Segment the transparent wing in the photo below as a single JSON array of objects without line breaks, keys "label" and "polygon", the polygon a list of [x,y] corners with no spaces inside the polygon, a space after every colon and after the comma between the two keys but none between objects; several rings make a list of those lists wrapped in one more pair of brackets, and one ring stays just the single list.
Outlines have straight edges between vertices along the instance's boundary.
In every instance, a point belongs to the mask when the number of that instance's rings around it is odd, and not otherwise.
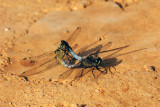
[{"label": "transparent wing", "polygon": [[[49,51],[51,52],[46,52],[39,55],[26,58],[25,57],[22,61],[21,59],[21,65],[23,65],[25,67],[30,67],[36,64],[37,65],[43,64],[40,62],[44,62],[49,60],[55,57],[55,51]],[[78,45],[76,43],[72,48],[72,49],[76,49]]]},{"label": "transparent wing", "polygon": [[[45,61],[46,62],[38,65],[38,66],[31,69],[27,71],[22,73],[22,74],[19,75],[21,76],[25,76],[23,77],[33,75],[44,72],[49,69],[58,64],[58,61],[57,63],[55,57],[54,59],[55,55],[55,51],[49,51],[51,52],[46,52],[42,54],[35,56],[27,58],[24,58],[23,61],[25,63],[25,62],[29,63],[28,62],[31,64],[29,65],[34,65],[33,62],[40,63]],[[81,30],[81,29],[79,26],[71,35],[67,40],[67,42],[72,43],[76,38],[78,34]],[[24,64],[23,63],[21,64],[25,66],[25,65],[27,66],[30,64]],[[78,46],[76,45],[72,48],[76,48]]]},{"label": "transparent wing", "polygon": [[46,52],[39,55],[26,58],[25,58],[20,62],[28,62],[26,61],[34,62],[32,61],[37,62],[43,62],[47,60],[51,59],[55,57],[55,52],[53,51],[49,51],[51,52]]},{"label": "transparent wing", "polygon": [[93,52],[89,55],[94,55],[98,56],[98,53],[101,53],[112,45],[112,42],[109,42],[103,46],[99,49],[95,50],[95,52]]},{"label": "transparent wing", "polygon": [[73,71],[75,69],[69,69],[63,73],[59,76],[58,80],[64,80],[68,78]]},{"label": "transparent wing", "polygon": [[67,42],[71,45],[75,40],[80,32],[81,31],[81,27],[78,27],[71,35],[66,41]]},{"label": "transparent wing", "polygon": [[46,52],[36,56],[29,57],[29,59],[34,60],[44,57],[48,57],[56,55],[55,54],[55,52],[53,51],[49,51],[51,52]]},{"label": "transparent wing", "polygon": [[[50,52],[46,52],[39,55],[26,58],[23,59],[22,62],[25,61],[38,62],[43,62],[55,57],[55,51],[48,51]],[[67,42],[72,43],[76,38],[78,34],[81,30],[81,29],[79,26],[71,35],[67,40]],[[78,45],[77,44],[72,47],[73,49],[77,48]],[[25,64],[21,64],[24,65],[25,67]],[[33,65],[32,63],[31,65]]]},{"label": "transparent wing", "polygon": [[108,42],[107,44],[103,45],[103,46],[100,51],[103,51],[109,48],[112,44],[112,42]]},{"label": "transparent wing", "polygon": [[42,64],[27,71],[22,73],[23,74],[21,74],[18,76],[24,77],[33,75],[41,73],[46,71],[54,66],[58,64],[58,62],[56,62],[55,58],[53,58],[49,60]]},{"label": "transparent wing", "polygon": [[73,50],[77,48],[78,46],[78,44],[75,44],[72,48],[71,46],[72,50]]},{"label": "transparent wing", "polygon": [[78,55],[83,56],[87,53],[90,53],[85,50],[98,42],[99,41],[94,41],[96,42],[91,43],[93,44],[87,45],[83,47],[78,50]]}]

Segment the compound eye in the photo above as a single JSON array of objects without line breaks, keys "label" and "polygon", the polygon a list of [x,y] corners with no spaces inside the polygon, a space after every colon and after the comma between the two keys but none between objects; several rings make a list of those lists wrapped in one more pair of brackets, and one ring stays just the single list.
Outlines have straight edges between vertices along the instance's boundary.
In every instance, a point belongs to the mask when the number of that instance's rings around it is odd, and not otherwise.
[{"label": "compound eye", "polygon": [[99,62],[99,61],[96,59],[95,61],[98,66]]},{"label": "compound eye", "polygon": [[101,64],[101,61],[99,61],[98,64]]},{"label": "compound eye", "polygon": [[101,64],[102,60],[101,58],[97,58],[97,60],[96,58],[97,64]]}]

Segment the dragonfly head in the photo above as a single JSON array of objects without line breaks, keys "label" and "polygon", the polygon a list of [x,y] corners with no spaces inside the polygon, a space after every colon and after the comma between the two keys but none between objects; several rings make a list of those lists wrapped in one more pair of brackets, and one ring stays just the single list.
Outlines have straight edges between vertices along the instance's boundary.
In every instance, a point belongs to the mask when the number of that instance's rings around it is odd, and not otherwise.
[{"label": "dragonfly head", "polygon": [[68,50],[70,47],[68,43],[66,41],[62,40],[61,41],[60,49],[64,51]]},{"label": "dragonfly head", "polygon": [[96,65],[100,65],[102,62],[102,60],[99,56],[98,59],[97,57],[95,61]]}]

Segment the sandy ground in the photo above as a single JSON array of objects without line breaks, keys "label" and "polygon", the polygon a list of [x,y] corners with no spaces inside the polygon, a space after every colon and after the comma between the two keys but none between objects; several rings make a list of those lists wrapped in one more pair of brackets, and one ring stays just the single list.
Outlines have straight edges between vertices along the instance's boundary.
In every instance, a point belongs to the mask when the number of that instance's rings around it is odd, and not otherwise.
[{"label": "sandy ground", "polygon": [[[0,98],[0,106],[3,107],[20,107],[24,106],[49,107],[116,107],[159,107],[160,105],[160,60],[160,13],[160,0],[76,0],[18,0],[14,1],[8,0],[0,0],[0,14],[1,18],[0,23]],[[68,79],[64,81],[57,81],[59,76],[68,69],[59,64],[46,71],[36,75],[28,76],[28,81],[18,75],[36,66],[37,64],[44,63],[44,60],[40,60],[35,64],[26,66],[28,64],[22,60],[24,58],[39,55],[46,52],[55,50],[59,45],[61,39],[66,40],[78,26],[83,30],[78,34],[76,39],[72,44],[72,46],[78,44],[77,48],[74,50],[77,54],[81,48],[91,44],[98,40],[102,40],[87,48],[86,54],[90,53],[92,49],[96,48],[97,46],[104,45],[109,42],[113,44],[105,50],[113,49],[128,45],[130,46],[119,51],[112,51],[105,53],[99,55],[101,58],[107,56],[106,62],[106,66],[111,68],[112,73],[103,74],[99,75],[99,71],[94,71],[96,78],[94,78],[91,72],[88,73],[79,79],[73,81],[74,77],[80,73],[83,68],[75,69]]]}]

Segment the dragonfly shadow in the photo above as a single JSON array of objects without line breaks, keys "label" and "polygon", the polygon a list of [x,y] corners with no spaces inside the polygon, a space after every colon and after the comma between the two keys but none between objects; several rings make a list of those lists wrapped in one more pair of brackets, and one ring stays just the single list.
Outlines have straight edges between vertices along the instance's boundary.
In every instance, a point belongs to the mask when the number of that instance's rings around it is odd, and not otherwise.
[{"label": "dragonfly shadow", "polygon": [[[115,55],[117,53],[121,51],[124,47],[120,48],[122,47],[118,48],[117,48],[106,51],[107,52],[114,50],[116,50],[116,49],[118,50],[110,54],[103,58],[103,60],[102,64],[101,64],[97,67],[100,69],[97,69],[100,73],[96,75],[92,73],[94,76],[94,77],[98,78],[101,74],[107,74],[109,71],[112,75],[112,71],[111,68],[113,68],[115,72],[116,70],[115,66],[120,65],[118,64],[122,63],[123,60],[121,60],[123,59],[119,60],[115,57],[117,57],[129,54],[140,51],[148,48],[144,48],[136,50],[135,50],[128,52],[123,53]],[[89,70],[85,72],[84,71],[83,75],[79,76],[76,77],[81,77],[87,74],[93,70]],[[126,46],[125,47],[126,49]]]},{"label": "dragonfly shadow", "polygon": [[103,60],[104,64],[105,63],[104,67],[109,67],[107,68],[113,67],[113,68],[121,63],[122,63],[123,60],[117,60],[117,58],[115,56],[114,58],[110,58],[106,59],[108,58],[104,59]]},{"label": "dragonfly shadow", "polygon": [[94,52],[99,52],[103,46],[101,45],[99,45],[95,47],[85,51],[78,53],[79,56],[85,56],[90,54]]},{"label": "dragonfly shadow", "polygon": [[[113,68],[115,72],[116,70],[116,66],[120,64],[120,62],[121,64],[123,60],[119,60],[115,57],[111,58],[107,58],[102,60],[104,61],[102,63],[104,64],[100,64],[98,67],[98,69],[95,67],[91,67],[93,68],[89,67],[88,68],[78,67],[84,69],[84,71],[81,70],[79,73],[78,72],[75,78],[76,79],[80,78],[80,77],[84,76],[90,72],[92,72],[93,75],[95,79],[97,78],[102,74],[107,74],[109,71],[112,75],[112,70],[113,72],[112,68]],[[83,75],[82,73],[83,71]]]},{"label": "dragonfly shadow", "polygon": [[[107,74],[109,71],[112,75],[112,70],[111,69],[113,68],[115,72],[116,70],[116,68],[115,67],[121,63],[122,63],[123,60],[118,60],[118,59],[114,57],[115,58],[111,58],[105,59],[103,61],[103,66],[102,64],[98,66],[98,69],[95,67],[90,68],[89,66],[88,68],[78,67],[84,69],[84,71],[81,70],[79,73],[78,72],[74,80],[77,80],[82,77],[86,75],[91,72],[92,72],[93,75],[96,80],[101,74]],[[83,75],[82,73],[83,71]]]},{"label": "dragonfly shadow", "polygon": [[[85,75],[91,71],[94,77],[94,78],[98,78],[101,73],[106,74],[107,74],[109,70],[112,74],[111,68],[114,68],[115,72],[116,70],[115,66],[116,66],[121,63],[122,63],[122,60],[117,60],[116,56],[115,58],[114,55],[119,52],[123,49],[129,46],[123,46],[125,47],[121,47],[113,49],[107,51],[105,52],[114,51],[116,52],[113,52],[110,54],[102,58],[102,60],[101,64],[100,64],[96,66],[89,67],[83,68],[83,66],[79,66],[79,68],[82,68],[81,73],[77,75],[76,80],[77,78],[77,77],[81,77]],[[92,53],[93,56],[94,54],[95,53],[99,53],[102,47],[100,44],[99,46],[98,46],[95,48],[88,51],[89,52],[93,50],[97,50],[95,51],[97,52]],[[100,72],[95,74],[96,73],[94,73],[96,69],[97,70]],[[98,54],[96,54],[95,55],[97,55],[98,58]],[[87,70],[88,69],[90,70]]]}]

